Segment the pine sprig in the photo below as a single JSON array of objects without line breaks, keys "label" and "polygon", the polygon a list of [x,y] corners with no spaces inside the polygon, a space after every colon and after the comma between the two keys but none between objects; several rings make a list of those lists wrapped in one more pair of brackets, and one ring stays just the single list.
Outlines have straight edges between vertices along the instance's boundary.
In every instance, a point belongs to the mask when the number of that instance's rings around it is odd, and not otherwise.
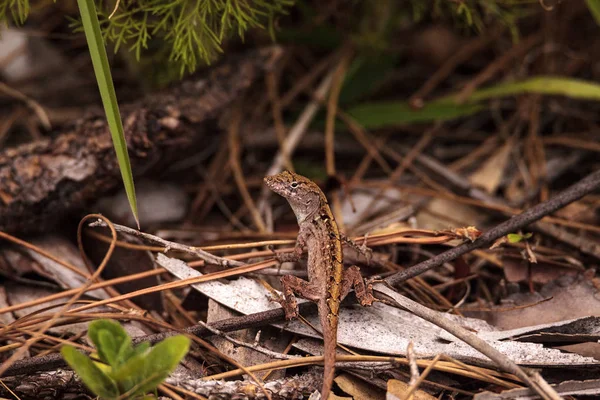
[{"label": "pine sprig", "polygon": [[[272,27],[274,18],[278,15],[285,14],[288,8],[293,4],[295,0],[123,0],[118,3],[118,9],[112,16],[114,3],[97,0],[98,17],[104,39],[113,45],[115,52],[124,47],[133,52],[138,61],[151,42],[170,49],[169,59],[180,65],[181,72],[194,71],[200,63],[212,61],[222,51],[221,46],[224,40],[235,34],[242,38],[249,29]],[[29,13],[30,0],[0,0],[0,22],[7,22],[10,18],[16,24],[23,24]],[[76,31],[80,31],[80,22],[71,25]]]},{"label": "pine sprig", "polygon": [[264,28],[265,21],[269,23],[276,15],[285,13],[286,9],[293,4],[293,0],[176,0],[172,1],[156,0],[122,1],[118,11],[109,19],[109,13],[113,11],[103,7],[99,17],[106,40],[113,42],[116,50],[126,43],[139,59],[143,50],[148,48],[149,41],[155,39],[164,41],[171,48],[169,59],[180,65],[182,74],[185,70],[192,72],[202,62],[211,62],[222,50],[221,43],[234,32],[242,38],[250,28]]},{"label": "pine sprig", "polygon": [[29,10],[30,6],[29,0],[0,0],[0,23],[7,23],[10,18],[13,22],[17,24],[23,24],[29,14]]}]

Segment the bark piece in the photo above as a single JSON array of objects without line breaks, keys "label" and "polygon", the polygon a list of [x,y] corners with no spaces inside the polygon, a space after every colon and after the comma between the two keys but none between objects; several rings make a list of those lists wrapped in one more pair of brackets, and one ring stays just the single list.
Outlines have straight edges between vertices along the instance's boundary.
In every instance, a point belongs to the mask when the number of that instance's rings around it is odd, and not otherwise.
[{"label": "bark piece", "polygon": [[[21,233],[39,232],[51,229],[65,216],[84,207],[93,200],[121,185],[121,178],[104,114],[100,111],[92,111],[86,116],[58,132],[54,138],[34,142],[0,152],[0,230]],[[241,94],[280,58],[281,51],[277,46],[254,51],[242,56],[234,57],[213,69],[202,79],[189,80],[170,90],[152,95],[137,103],[122,107],[122,116],[129,153],[134,173],[140,175],[162,168],[179,158],[201,140],[206,141],[217,137],[218,119]]]}]

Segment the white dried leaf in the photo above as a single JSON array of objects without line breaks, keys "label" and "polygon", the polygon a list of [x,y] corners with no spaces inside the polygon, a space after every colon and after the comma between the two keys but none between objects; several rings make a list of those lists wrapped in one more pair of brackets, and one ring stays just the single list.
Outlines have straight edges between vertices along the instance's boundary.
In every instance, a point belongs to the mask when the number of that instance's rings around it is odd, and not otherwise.
[{"label": "white dried leaf", "polygon": [[[339,316],[338,343],[359,349],[404,357],[408,343],[413,342],[416,357],[429,358],[442,353],[449,355],[459,360],[489,366],[494,365],[489,359],[463,342],[448,334],[440,328],[408,312],[378,302],[371,307],[362,307],[358,305],[343,308]],[[194,288],[210,298],[243,314],[256,313],[279,307],[279,304],[269,301],[270,294],[265,287],[251,279],[241,277],[228,283],[214,281],[193,285]],[[489,344],[506,354],[518,364],[531,366],[596,365],[600,363],[592,358],[571,354],[563,353],[558,350],[548,349],[539,344],[516,342],[505,342],[494,340],[487,340]],[[159,253],[156,262],[181,279],[202,275],[189,267],[183,261],[171,259]],[[444,316],[463,326],[488,334],[495,329],[483,321],[440,313]],[[276,325],[292,332],[309,337],[320,338],[311,328],[298,321],[290,321],[289,323]],[[316,327],[320,326],[317,315],[306,318]]]}]

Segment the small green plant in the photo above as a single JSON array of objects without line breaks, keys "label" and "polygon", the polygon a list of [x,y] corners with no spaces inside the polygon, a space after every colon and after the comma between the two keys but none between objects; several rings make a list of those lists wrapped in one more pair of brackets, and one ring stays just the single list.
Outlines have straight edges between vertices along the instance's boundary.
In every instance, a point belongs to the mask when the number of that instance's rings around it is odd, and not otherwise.
[{"label": "small green plant", "polygon": [[91,391],[102,399],[150,399],[149,392],[155,392],[157,387],[175,368],[189,350],[190,340],[182,335],[170,337],[152,347],[147,343],[142,343],[134,347],[130,337],[117,321],[110,320],[96,320],[89,325],[88,335],[96,348],[96,352],[92,355],[97,361],[81,353],[72,346],[66,345],[61,348],[61,352],[65,360]]},{"label": "small green plant", "polygon": [[523,234],[519,232],[520,233],[511,233],[506,236],[508,242],[513,244],[525,241],[531,238],[533,234],[529,233]]}]

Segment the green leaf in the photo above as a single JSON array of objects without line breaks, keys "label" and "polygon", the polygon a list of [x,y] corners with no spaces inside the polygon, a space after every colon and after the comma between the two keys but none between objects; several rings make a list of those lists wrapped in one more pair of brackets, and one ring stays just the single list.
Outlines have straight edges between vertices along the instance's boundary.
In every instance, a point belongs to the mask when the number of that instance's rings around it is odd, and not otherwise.
[{"label": "green leaf", "polygon": [[182,335],[178,335],[166,339],[161,342],[152,348],[146,360],[146,375],[149,379],[138,389],[138,393],[143,393],[155,389],[177,366],[181,360],[187,353],[190,346],[190,339]]},{"label": "green leaf", "polygon": [[141,343],[135,347],[133,355],[141,354],[147,351],[150,347],[150,343],[148,342],[143,342]]},{"label": "green leaf", "polygon": [[532,233],[521,234],[519,233],[511,233],[506,235],[509,243],[518,243],[524,240],[526,240],[532,237]]},{"label": "green leaf", "polygon": [[435,101],[428,103],[422,108],[416,110],[410,107],[407,102],[377,102],[367,103],[350,108],[347,112],[359,123],[366,129],[374,129],[392,126],[414,123],[451,120],[460,117],[471,115],[483,109],[483,105],[469,104],[457,105],[452,101],[444,100],[442,101]]},{"label": "green leaf", "polygon": [[[573,98],[592,100],[600,100],[600,84],[582,80],[569,78],[549,76],[540,76],[517,82],[504,83],[475,91],[467,100],[470,103],[495,98],[518,95],[528,93],[532,93],[548,95],[560,95]],[[446,99],[454,97],[454,94],[445,98]]]},{"label": "green leaf", "polygon": [[106,330],[102,330],[98,332],[97,339],[98,343],[96,345],[101,361],[113,367],[118,364],[118,353],[120,348],[117,344],[116,340],[110,332]]},{"label": "green leaf", "polygon": [[118,367],[113,369],[109,374],[110,377],[117,382],[118,386],[123,392],[128,394],[128,397],[132,397],[133,393],[138,393],[137,389],[146,379],[145,364],[146,366],[148,353],[138,353],[128,358],[123,364]]},{"label": "green leaf", "polygon": [[125,390],[132,395],[139,395],[144,394],[156,388],[175,368],[179,362],[185,355],[189,349],[190,341],[186,336],[178,335],[164,340],[152,348],[149,352],[138,354],[132,357],[118,369],[112,372],[111,376],[118,381]]},{"label": "green leaf", "polygon": [[133,348],[131,342],[131,338],[117,321],[106,319],[93,321],[89,326],[88,335],[96,347],[100,360],[114,368],[123,363],[133,352]]},{"label": "green leaf", "polygon": [[78,0],[78,4],[95,74],[102,100],[113,142],[125,188],[132,212],[139,228],[138,212],[132,171],[118,105],[103,38],[101,33],[95,5],[93,0]]},{"label": "green leaf", "polygon": [[522,240],[522,236],[519,234],[511,233],[507,235],[507,240],[508,238],[509,243],[517,243],[521,241]]},{"label": "green leaf", "polygon": [[600,25],[600,0],[586,0],[586,3],[597,24]]},{"label": "green leaf", "polygon": [[119,392],[115,382],[98,368],[91,359],[81,353],[71,346],[63,346],[61,349],[62,356],[69,365],[79,376],[85,385],[96,395],[106,399],[114,399],[119,396]]}]

